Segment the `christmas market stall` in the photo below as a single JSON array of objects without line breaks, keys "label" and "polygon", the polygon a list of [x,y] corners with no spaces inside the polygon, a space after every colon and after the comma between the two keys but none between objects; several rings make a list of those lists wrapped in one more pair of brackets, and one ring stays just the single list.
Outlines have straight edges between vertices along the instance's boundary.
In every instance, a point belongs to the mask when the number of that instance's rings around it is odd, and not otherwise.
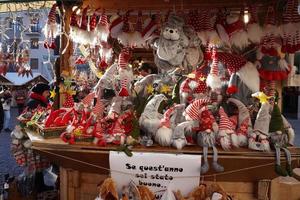
[{"label": "christmas market stall", "polygon": [[[287,191],[290,199],[299,199],[300,182],[293,176],[293,169],[299,167],[300,149],[294,146],[295,133],[293,128],[281,112],[281,89],[288,78],[294,74],[293,55],[300,50],[300,16],[298,12],[298,0],[235,1],[197,0],[139,0],[104,0],[98,1],[85,0],[81,1],[58,1],[51,7],[44,31],[46,38],[44,45],[48,50],[55,46],[54,39],[60,35],[60,56],[53,66],[55,70],[55,87],[50,93],[54,103],[46,108],[27,109],[19,117],[21,125],[12,132],[15,139],[26,140],[23,144],[60,166],[60,200],[83,199],[160,199],[166,200],[185,199],[243,199],[286,199]],[[75,73],[77,64],[85,64],[95,76],[88,76],[85,81],[94,83],[89,93],[74,101],[77,91],[73,83],[83,84]]]}]

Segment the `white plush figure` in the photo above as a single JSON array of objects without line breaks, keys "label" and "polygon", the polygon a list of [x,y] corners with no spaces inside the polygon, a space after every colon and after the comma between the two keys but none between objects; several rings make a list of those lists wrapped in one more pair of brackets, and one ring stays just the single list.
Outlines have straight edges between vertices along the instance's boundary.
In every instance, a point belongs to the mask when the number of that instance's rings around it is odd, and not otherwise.
[{"label": "white plush figure", "polygon": [[162,94],[158,94],[153,97],[147,104],[144,110],[139,119],[139,125],[141,130],[145,132],[146,135],[144,136],[142,140],[144,140],[146,146],[151,146],[153,143],[152,138],[156,133],[158,129],[160,126],[160,121],[163,117],[163,115],[157,111],[162,101],[167,100],[167,98]]},{"label": "white plush figure", "polygon": [[173,106],[166,111],[162,120],[161,121],[160,127],[157,131],[155,135],[155,141],[161,145],[162,146],[170,146],[172,141],[171,142],[173,131],[177,124],[183,121],[183,116],[182,114],[185,108],[184,104],[179,104],[174,106]]}]

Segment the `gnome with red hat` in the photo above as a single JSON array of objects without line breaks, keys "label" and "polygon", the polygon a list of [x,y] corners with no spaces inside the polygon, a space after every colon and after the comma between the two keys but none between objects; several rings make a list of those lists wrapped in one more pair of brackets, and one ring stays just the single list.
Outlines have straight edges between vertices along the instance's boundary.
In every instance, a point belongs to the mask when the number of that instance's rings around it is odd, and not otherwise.
[{"label": "gnome with red hat", "polygon": [[55,44],[54,40],[55,38],[59,33],[59,26],[56,22],[56,11],[57,5],[55,2],[51,8],[49,13],[47,22],[43,30],[44,34],[46,39],[50,39],[50,43],[47,41],[46,40],[44,44],[45,48],[49,48],[53,49],[56,47]]},{"label": "gnome with red hat", "polygon": [[134,77],[133,74],[132,70],[129,66],[129,61],[131,57],[130,47],[126,47],[122,49],[120,54],[119,55],[118,64],[118,68],[120,83],[120,87],[119,96],[124,97],[130,96],[130,89],[129,91],[130,85]]},{"label": "gnome with red hat", "polygon": [[224,110],[223,107],[220,107],[219,110],[219,118],[220,116],[219,125],[219,130],[218,135],[219,141],[221,145],[224,150],[230,150],[233,144],[236,143],[237,139],[238,138],[233,136],[235,136],[232,122],[230,120]]},{"label": "gnome with red hat", "polygon": [[102,15],[101,13],[100,19],[96,27],[96,30],[95,30],[97,34],[98,38],[100,41],[101,42],[107,42],[107,41],[109,34],[109,27],[108,18],[105,12],[105,10],[103,10]]}]

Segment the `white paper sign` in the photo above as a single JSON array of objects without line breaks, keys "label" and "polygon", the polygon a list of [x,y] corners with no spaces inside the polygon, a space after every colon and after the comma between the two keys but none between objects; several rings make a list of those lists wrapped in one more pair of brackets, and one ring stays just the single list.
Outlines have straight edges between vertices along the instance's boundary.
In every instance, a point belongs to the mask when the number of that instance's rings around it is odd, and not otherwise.
[{"label": "white paper sign", "polygon": [[121,193],[122,187],[128,185],[132,180],[137,185],[146,185],[155,193],[156,199],[160,199],[164,192],[168,189],[172,191],[177,191],[179,188],[183,195],[186,195],[199,185],[201,160],[201,155],[187,155],[181,154],[182,155],[155,153],[145,153],[133,152],[133,157],[128,157],[125,153],[110,151],[110,161],[111,177],[115,180],[119,193]]}]

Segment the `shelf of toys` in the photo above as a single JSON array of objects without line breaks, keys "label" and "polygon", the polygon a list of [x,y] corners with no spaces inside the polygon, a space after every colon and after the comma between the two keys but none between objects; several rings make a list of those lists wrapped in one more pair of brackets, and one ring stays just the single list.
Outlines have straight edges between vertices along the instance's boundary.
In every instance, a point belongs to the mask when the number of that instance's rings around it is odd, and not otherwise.
[{"label": "shelf of toys", "polygon": [[[284,176],[292,176],[292,168],[299,167],[300,149],[293,146],[295,132],[280,111],[281,85],[294,71],[287,58],[300,49],[300,17],[297,12],[298,0],[277,1],[275,6],[272,1],[247,5],[232,1],[192,1],[188,3],[181,1],[111,1],[105,0],[97,2],[87,0],[76,7],[72,4],[54,5],[50,11],[46,31],[46,36],[50,42],[59,31],[61,36],[60,59],[55,63],[57,86],[50,94],[60,109],[48,108],[39,108],[33,112],[26,110],[19,118],[27,128],[14,130],[16,139],[26,134],[30,141],[26,144],[60,166],[61,190],[61,199],[92,199],[99,194],[102,199],[110,199],[105,195],[110,194],[111,199],[117,199],[113,179],[105,179],[98,192],[96,185],[110,175],[109,151],[123,151],[129,156],[134,152],[170,153],[175,154],[203,155],[200,178],[208,184],[204,188],[203,184],[194,190],[209,194],[209,200],[216,193],[221,194],[220,199],[228,199],[229,193],[235,199],[266,199],[269,195],[270,181],[279,175]],[[79,103],[74,103],[73,95],[77,93],[70,83],[73,77],[74,64],[86,62],[99,80],[92,92],[84,97]],[[151,74],[144,77],[136,76],[133,61],[137,59],[134,53],[136,48],[144,48],[154,53],[147,62],[155,63],[158,69],[158,74]],[[52,16],[59,11],[63,26],[58,30]],[[147,189],[137,186],[140,196],[144,191],[151,197],[152,193]],[[74,48],[81,52],[81,58],[73,58]],[[223,8],[226,3],[233,10]],[[243,22],[247,15],[249,21]],[[174,194],[180,200],[179,193]],[[260,198],[263,192],[266,198]]]}]

